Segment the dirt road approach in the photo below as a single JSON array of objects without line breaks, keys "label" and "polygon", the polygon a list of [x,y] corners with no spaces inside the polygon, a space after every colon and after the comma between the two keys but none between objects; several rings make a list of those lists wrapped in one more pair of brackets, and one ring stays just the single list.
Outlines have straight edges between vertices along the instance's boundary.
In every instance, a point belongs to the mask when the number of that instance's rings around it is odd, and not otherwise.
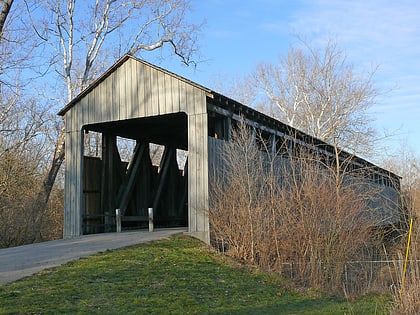
[{"label": "dirt road approach", "polygon": [[108,233],[88,235],[70,239],[65,239],[21,246],[3,249],[0,249],[0,284],[12,282],[40,271],[47,268],[60,265],[66,262],[79,259],[108,249],[114,249],[154,240],[162,239],[178,233],[186,232],[186,228],[174,228],[170,229],[157,229],[152,232],[146,230],[117,233]]}]

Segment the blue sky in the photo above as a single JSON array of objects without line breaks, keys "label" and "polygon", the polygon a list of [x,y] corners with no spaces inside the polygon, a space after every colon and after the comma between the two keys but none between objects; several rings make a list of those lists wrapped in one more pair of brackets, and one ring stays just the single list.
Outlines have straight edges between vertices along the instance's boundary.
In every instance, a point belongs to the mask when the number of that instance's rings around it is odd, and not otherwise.
[{"label": "blue sky", "polygon": [[210,88],[216,87],[219,76],[240,77],[251,72],[259,62],[277,62],[280,55],[285,55],[290,46],[297,42],[296,33],[316,47],[322,47],[328,38],[334,38],[347,55],[347,60],[359,71],[370,71],[374,65],[379,67],[374,80],[377,88],[386,92],[383,96],[379,97],[372,111],[376,119],[375,125],[380,132],[391,132],[395,136],[385,141],[389,148],[386,153],[397,152],[403,146],[412,150],[419,156],[420,152],[420,67],[420,1],[414,0],[391,1],[387,0],[293,0],[261,0],[257,1],[221,0],[192,0],[194,11],[191,20],[206,22],[200,42],[202,62],[195,69],[178,66],[176,62],[161,65],[200,84]]}]

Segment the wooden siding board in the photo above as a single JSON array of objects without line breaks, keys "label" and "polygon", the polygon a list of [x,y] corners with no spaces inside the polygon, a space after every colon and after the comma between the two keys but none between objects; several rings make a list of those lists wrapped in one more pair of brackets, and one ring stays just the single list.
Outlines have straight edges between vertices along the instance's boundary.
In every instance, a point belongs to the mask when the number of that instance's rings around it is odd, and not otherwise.
[{"label": "wooden siding board", "polygon": [[[95,122],[101,122],[108,121],[110,118],[110,110],[111,106],[110,105],[112,98],[112,79],[111,81],[109,77],[103,82],[102,86],[102,90],[97,92],[99,94],[95,94],[95,98],[99,99],[99,101],[98,101],[100,105],[96,105],[97,109],[95,110],[99,112],[95,116],[97,117],[97,121],[92,121]],[[92,102],[95,104],[96,102],[97,101]]]},{"label": "wooden siding board", "polygon": [[188,115],[188,147],[189,161],[188,184],[188,209],[189,219],[188,217],[189,225],[189,232],[193,232],[197,231],[196,220],[197,205],[196,204],[196,190],[197,172],[195,171],[197,168],[197,150],[196,145],[197,143],[196,134],[194,130],[194,127],[196,123],[196,119],[195,115]]},{"label": "wooden siding board", "polygon": [[85,118],[84,116],[84,122],[83,120],[82,125],[87,124],[92,121],[97,121],[96,112],[96,106],[94,106],[94,100],[96,99],[95,94],[97,93],[99,93],[95,91],[97,90],[93,90],[94,93],[87,94],[85,98],[81,100],[82,101],[84,100],[86,103],[87,109],[87,113]]},{"label": "wooden siding board", "polygon": [[[136,89],[135,80],[133,80],[134,75],[135,77],[136,68],[135,61],[130,59],[126,62],[125,79],[125,99],[127,110],[127,118],[129,119],[136,118],[138,117],[135,98],[136,93]],[[124,106],[124,104],[121,105]]]},{"label": "wooden siding board", "polygon": [[173,80],[170,76],[166,75],[164,77],[164,86],[165,100],[166,112],[169,113],[173,113],[174,111],[173,107],[172,92],[172,84]]},{"label": "wooden siding board", "polygon": [[78,117],[77,116],[77,109],[75,106],[71,111],[71,115],[70,124],[65,127],[67,127],[69,131],[74,131],[76,127],[76,122]]},{"label": "wooden siding board", "polygon": [[66,132],[69,132],[71,130],[72,126],[72,113],[73,113],[72,109],[68,111],[65,116],[64,119],[66,126]]},{"label": "wooden siding board", "polygon": [[151,116],[155,116],[159,115],[159,88],[158,75],[158,71],[152,68],[151,73],[151,92],[152,108]]},{"label": "wooden siding board", "polygon": [[165,74],[162,72],[158,72],[158,114],[161,115],[168,113],[168,110],[166,101],[165,80]]},{"label": "wooden siding board", "polygon": [[120,118],[120,112],[119,101],[120,103],[119,96],[119,85],[117,77],[116,72],[115,72],[111,74],[109,78],[111,81],[112,89],[111,87],[112,92],[111,103],[110,117],[108,117],[108,121],[117,120],[121,119]]},{"label": "wooden siding board", "polygon": [[80,115],[78,124],[81,125],[83,125],[91,120],[89,118],[90,115],[89,100],[88,98],[84,98],[81,102],[79,108],[80,106]]},{"label": "wooden siding board", "polygon": [[195,101],[195,97],[193,89],[190,88],[192,87],[187,86],[186,91],[186,111],[190,114],[196,114]]},{"label": "wooden siding board", "polygon": [[[204,152],[204,144],[201,137],[202,133],[202,119],[201,115],[195,115],[196,119],[194,128],[196,135],[196,148],[197,146],[196,155],[196,208],[196,231],[204,231],[203,226],[202,213],[204,210],[202,197],[203,199],[203,166],[202,159]],[[194,94],[189,91],[188,100],[189,101],[188,105],[195,102]]]},{"label": "wooden siding board", "polygon": [[123,85],[121,88],[122,92],[122,96],[123,102],[119,105],[122,107],[126,109],[126,116],[122,119],[129,119],[133,117],[132,114],[132,109],[133,107],[131,93],[132,86],[131,81],[131,75],[132,71],[131,60],[128,60],[124,65],[124,69],[122,69],[122,71],[121,75],[124,79],[123,80]]},{"label": "wooden siding board", "polygon": [[206,115],[202,114],[197,115],[196,125],[197,139],[200,144],[200,148],[197,153],[197,220],[197,227],[198,231],[207,231],[206,224],[207,221],[206,216],[208,197],[207,183],[208,181],[208,172],[207,161],[208,157],[207,146],[207,135],[205,131],[207,130]]},{"label": "wooden siding board", "polygon": [[187,110],[187,99],[186,86],[185,82],[179,81],[179,88],[180,98],[179,107],[179,111],[187,112],[189,114],[193,114],[189,112]]},{"label": "wooden siding board", "polygon": [[151,82],[152,82],[151,75],[152,69],[149,67],[144,66],[144,80],[143,78],[144,83],[144,91],[145,95],[144,99],[146,108],[146,117],[154,115],[153,114],[153,110],[152,93]]},{"label": "wooden siding board", "polygon": [[140,117],[139,98],[139,93],[137,85],[138,79],[138,71],[137,66],[138,62],[133,61],[132,64],[130,83],[131,85],[131,105],[132,103],[131,117],[134,118]]},{"label": "wooden siding board", "polygon": [[95,93],[89,98],[89,104],[92,120],[88,121],[100,122],[105,121],[104,117],[104,111],[106,114],[106,108],[108,107],[107,98],[107,82],[103,82],[105,83],[99,86],[98,85],[98,89],[95,89]]},{"label": "wooden siding board", "polygon": [[75,162],[73,158],[73,153],[75,150],[74,135],[73,137],[74,132],[73,131],[69,133],[70,139],[70,144],[72,149],[69,154],[68,157],[70,157],[70,164],[71,168],[70,175],[70,184],[69,188],[70,194],[70,207],[68,219],[68,235],[70,236],[74,236],[72,228],[73,226],[73,222],[75,214],[75,210],[76,198],[78,198],[78,196],[76,196],[75,186],[76,178],[76,167]]},{"label": "wooden siding board", "polygon": [[86,117],[85,115],[84,117],[84,121],[81,123],[82,125],[87,124],[92,121],[98,121],[98,119],[97,114],[100,112],[95,105],[95,100],[97,100],[99,95],[99,91],[95,89],[95,90],[91,91],[94,93],[87,94],[85,98],[80,101],[85,101],[87,109]]},{"label": "wooden siding board", "polygon": [[118,94],[118,98],[116,98],[117,102],[117,106],[119,107],[119,114],[120,112],[119,120],[123,120],[127,119],[127,112],[128,108],[126,98],[126,79],[127,67],[127,63],[124,63],[115,73],[114,80],[116,80],[116,90]]},{"label": "wooden siding board", "polygon": [[[71,236],[70,230],[70,226],[72,209],[72,197],[71,182],[71,178],[73,170],[73,167],[71,159],[65,159],[65,180],[64,203],[64,217],[63,236],[66,238]],[[66,132],[66,137],[65,156],[71,156],[72,145],[71,136],[71,132]],[[66,113],[66,117],[70,115],[71,110]]]},{"label": "wooden siding board", "polygon": [[179,84],[179,80],[172,79],[171,90],[172,102],[172,106],[173,112],[180,112],[180,93],[179,88],[180,90]]},{"label": "wooden siding board", "polygon": [[145,81],[144,74],[144,64],[140,63],[136,63],[137,71],[136,83],[137,89],[138,101],[137,105],[139,110],[138,111],[138,117],[146,117],[146,112],[145,91],[145,86],[144,79]]},{"label": "wooden siding board", "polygon": [[76,196],[80,196],[75,200],[75,211],[73,221],[74,228],[73,229],[74,232],[73,235],[81,235],[82,212],[83,190],[83,131],[79,129],[79,130],[74,132],[75,142],[75,146],[77,149],[75,154],[76,174],[77,172],[76,180],[75,185],[76,183],[75,192]]}]

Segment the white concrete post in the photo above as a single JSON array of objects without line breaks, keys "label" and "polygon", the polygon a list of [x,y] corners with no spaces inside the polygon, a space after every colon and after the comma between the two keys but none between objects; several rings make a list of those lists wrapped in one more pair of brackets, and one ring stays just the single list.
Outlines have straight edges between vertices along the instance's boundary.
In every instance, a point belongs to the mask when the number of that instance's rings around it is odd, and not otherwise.
[{"label": "white concrete post", "polygon": [[153,217],[153,208],[148,208],[149,225],[149,232],[153,232],[154,228]]},{"label": "white concrete post", "polygon": [[120,209],[116,209],[115,211],[116,217],[116,232],[119,233],[121,232],[121,216]]}]

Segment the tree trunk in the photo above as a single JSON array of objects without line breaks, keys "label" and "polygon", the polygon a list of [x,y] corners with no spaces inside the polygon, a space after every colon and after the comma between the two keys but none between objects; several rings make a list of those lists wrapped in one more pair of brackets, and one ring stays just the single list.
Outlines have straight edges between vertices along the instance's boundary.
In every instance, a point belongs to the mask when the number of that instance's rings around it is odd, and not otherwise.
[{"label": "tree trunk", "polygon": [[44,179],[41,190],[38,194],[34,207],[33,226],[33,241],[42,241],[41,236],[42,218],[47,206],[52,189],[56,178],[60,168],[64,160],[65,156],[65,124],[63,120],[62,126],[60,130],[56,144],[54,154],[50,168]]},{"label": "tree trunk", "polygon": [[0,42],[3,36],[3,30],[7,17],[10,12],[10,10],[14,0],[3,0],[5,1],[0,1],[1,6],[0,17]]}]

